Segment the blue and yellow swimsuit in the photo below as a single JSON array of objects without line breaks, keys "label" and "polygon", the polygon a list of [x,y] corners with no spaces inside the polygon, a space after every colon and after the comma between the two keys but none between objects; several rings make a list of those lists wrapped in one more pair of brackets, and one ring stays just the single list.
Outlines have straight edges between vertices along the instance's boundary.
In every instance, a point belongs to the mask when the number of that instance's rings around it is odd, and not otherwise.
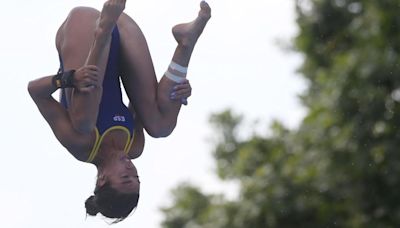
[{"label": "blue and yellow swimsuit", "polygon": [[[117,129],[126,132],[127,136],[127,140],[124,151],[128,154],[134,139],[134,120],[132,114],[123,102],[120,81],[120,38],[118,29],[116,26],[112,33],[112,37],[108,61],[103,83],[103,92],[99,108],[98,118],[96,125],[96,141],[89,155],[87,162],[92,162],[97,154],[100,146],[105,136],[110,132]],[[65,108],[68,108],[65,91],[63,88],[61,98],[61,102]],[[60,70],[63,71],[63,63],[60,56]]]}]

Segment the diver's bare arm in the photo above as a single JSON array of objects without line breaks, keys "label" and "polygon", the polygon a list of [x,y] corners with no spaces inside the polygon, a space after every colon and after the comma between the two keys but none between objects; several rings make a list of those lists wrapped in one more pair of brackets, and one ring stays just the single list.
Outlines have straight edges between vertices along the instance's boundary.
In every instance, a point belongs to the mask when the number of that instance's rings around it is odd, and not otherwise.
[{"label": "diver's bare arm", "polygon": [[80,151],[87,151],[90,147],[89,143],[92,136],[80,134],[73,129],[68,113],[64,107],[57,101],[51,95],[58,89],[52,82],[52,78],[55,76],[46,76],[29,82],[28,86],[28,90],[30,95],[34,101],[42,115],[48,123],[56,137],[59,141],[74,157],[79,158]]},{"label": "diver's bare arm", "polygon": [[52,80],[55,75],[51,76],[48,76],[37,79],[29,82],[28,87],[29,94],[31,95],[32,99],[36,102],[37,100],[44,99],[51,99],[52,97],[51,95],[58,89],[54,84],[53,86]]}]

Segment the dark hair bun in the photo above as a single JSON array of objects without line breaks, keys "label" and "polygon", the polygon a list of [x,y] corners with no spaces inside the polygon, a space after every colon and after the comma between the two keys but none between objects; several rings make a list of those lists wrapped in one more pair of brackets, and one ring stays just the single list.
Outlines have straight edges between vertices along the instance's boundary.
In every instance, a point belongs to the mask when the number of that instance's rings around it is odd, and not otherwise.
[{"label": "dark hair bun", "polygon": [[95,195],[94,197],[93,195],[89,197],[85,202],[86,213],[92,216],[96,216],[99,212],[99,209],[97,205]]}]

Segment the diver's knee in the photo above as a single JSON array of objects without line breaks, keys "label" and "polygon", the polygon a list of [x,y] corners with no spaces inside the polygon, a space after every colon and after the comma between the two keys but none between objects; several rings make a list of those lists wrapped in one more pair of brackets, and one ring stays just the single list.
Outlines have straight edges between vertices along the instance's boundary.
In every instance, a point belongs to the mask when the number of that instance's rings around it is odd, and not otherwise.
[{"label": "diver's knee", "polygon": [[87,24],[93,24],[99,18],[100,14],[100,12],[94,8],[88,7],[79,6],[72,9],[69,13],[63,25],[63,29],[67,31],[76,29]]},{"label": "diver's knee", "polygon": [[79,18],[91,16],[99,17],[100,13],[97,9],[89,7],[81,6],[77,6],[79,7],[75,7],[70,11],[67,19],[76,18],[78,17]]}]

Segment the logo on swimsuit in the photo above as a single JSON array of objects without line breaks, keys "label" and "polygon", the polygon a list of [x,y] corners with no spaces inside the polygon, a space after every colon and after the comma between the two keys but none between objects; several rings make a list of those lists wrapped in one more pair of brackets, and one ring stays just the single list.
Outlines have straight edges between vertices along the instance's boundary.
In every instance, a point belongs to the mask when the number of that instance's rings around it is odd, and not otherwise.
[{"label": "logo on swimsuit", "polygon": [[113,117],[113,120],[116,122],[125,122],[126,120],[124,116],[117,115]]}]

